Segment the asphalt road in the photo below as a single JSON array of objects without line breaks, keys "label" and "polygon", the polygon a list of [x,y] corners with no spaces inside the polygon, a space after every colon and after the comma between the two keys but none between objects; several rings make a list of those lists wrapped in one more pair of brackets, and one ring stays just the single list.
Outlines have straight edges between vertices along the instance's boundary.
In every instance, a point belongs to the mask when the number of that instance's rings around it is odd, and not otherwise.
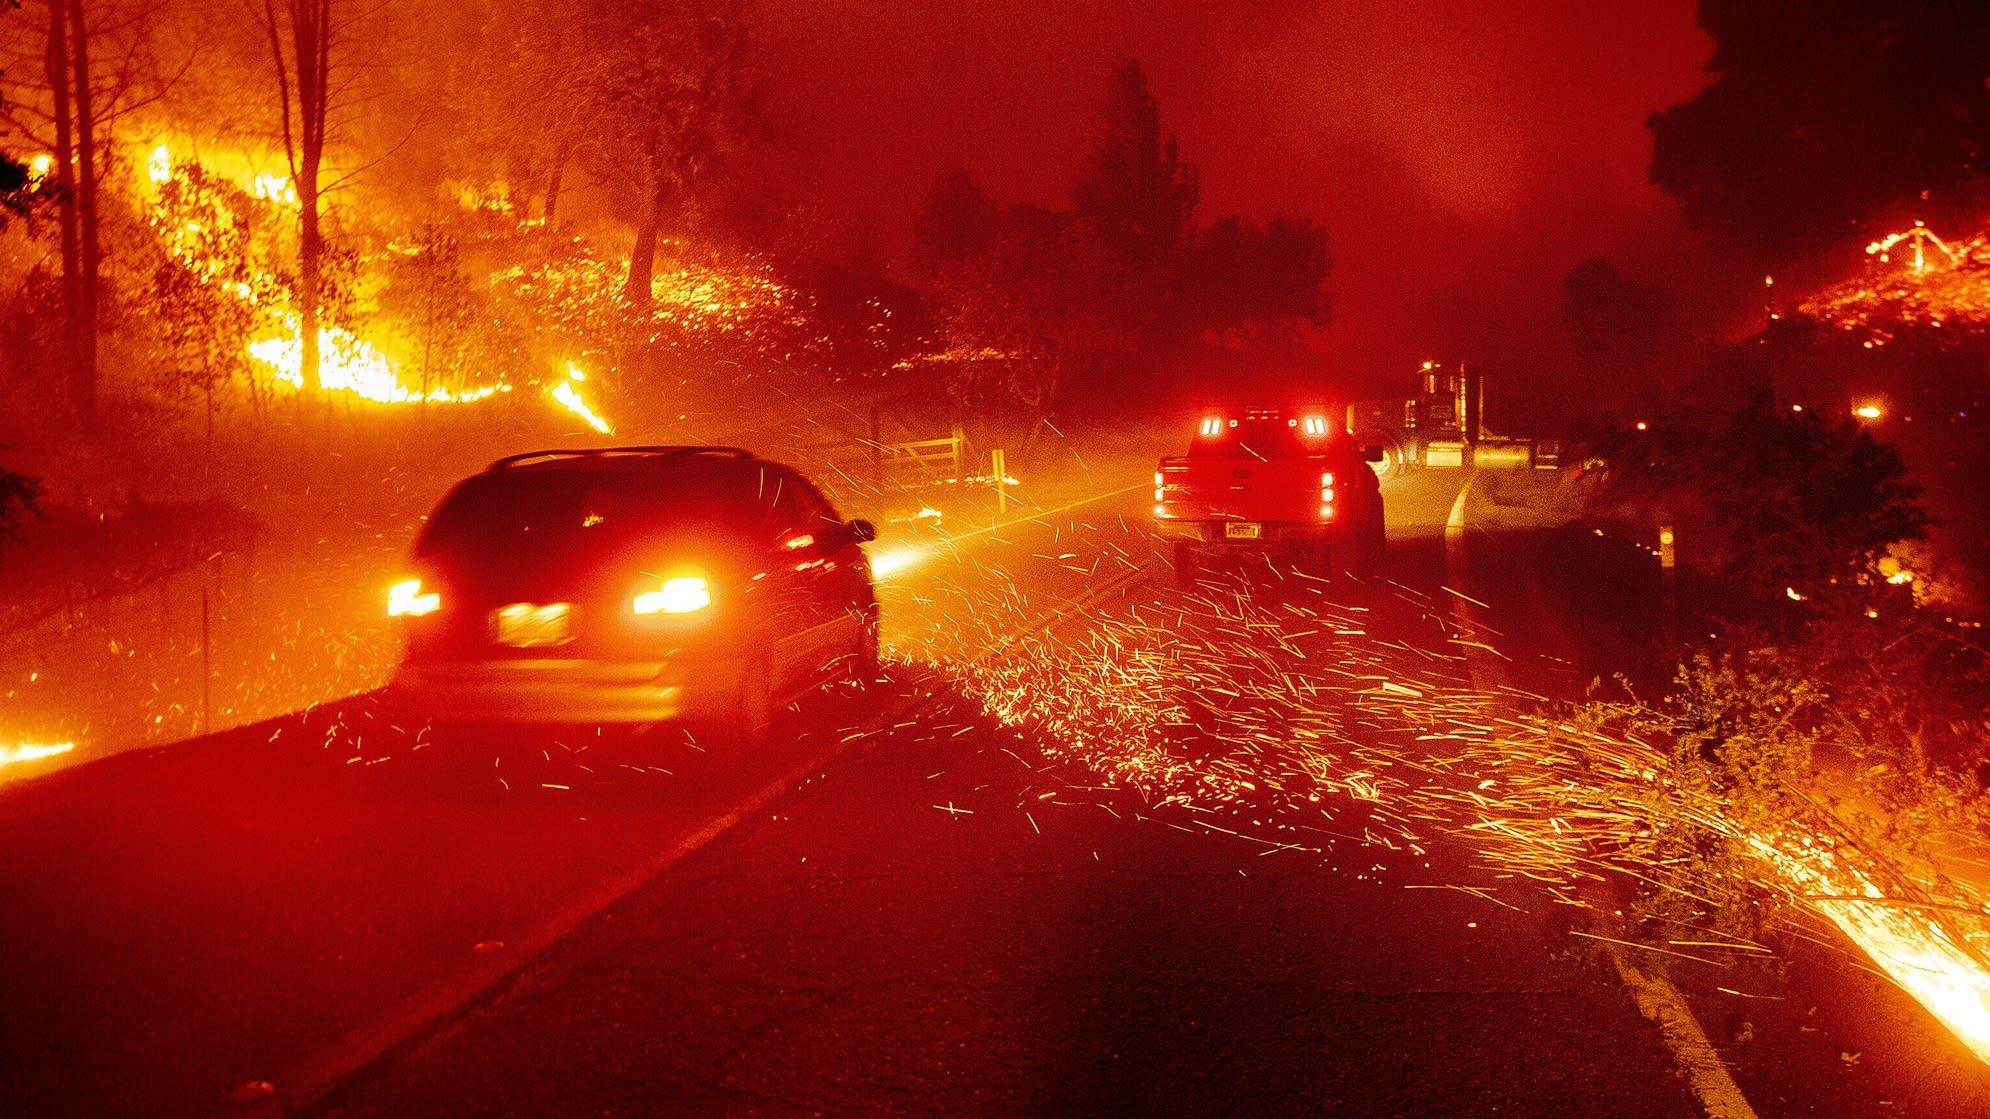
[{"label": "asphalt road", "polygon": [[[1571,945],[1569,917],[1447,837],[1407,843],[1382,808],[1327,789],[1299,808],[1261,788],[1208,804],[1141,797],[975,689],[983,677],[936,670],[928,656],[1002,659],[1004,635],[1083,632],[1101,617],[1146,619],[1149,633],[1180,623],[1182,600],[1138,527],[1138,493],[975,534],[895,578],[885,600],[898,662],[887,681],[808,704],[777,743],[751,757],[715,757],[675,741],[614,741],[547,729],[442,743],[381,722],[365,697],[254,728],[91,764],[0,793],[0,1109],[17,1115],[523,1115],[955,1113],[1661,1116],[1703,1113],[1665,1037],[1639,1014],[1612,971]],[[1391,488],[1392,580],[1349,597],[1250,571],[1224,572],[1226,593],[1304,609],[1440,676],[1465,671],[1445,586],[1493,606],[1470,633],[1509,652],[1525,685],[1544,690],[1580,681],[1585,606],[1539,585],[1561,560],[1551,485],[1487,484],[1472,500],[1469,564],[1443,548],[1459,477],[1429,475]],[[1836,1033],[1801,1015],[1729,1054],[1757,1114],[1889,1115],[1887,1071],[1844,1061]],[[1248,765],[1212,744],[1197,764]],[[1199,681],[1184,702],[1224,706]]]}]

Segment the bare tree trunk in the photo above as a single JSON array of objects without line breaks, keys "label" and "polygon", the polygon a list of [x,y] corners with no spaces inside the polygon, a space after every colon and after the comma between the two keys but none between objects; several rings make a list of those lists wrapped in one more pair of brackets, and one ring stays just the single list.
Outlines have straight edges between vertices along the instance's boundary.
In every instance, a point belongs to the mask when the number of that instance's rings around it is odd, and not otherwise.
[{"label": "bare tree trunk", "polygon": [[571,154],[571,141],[563,135],[556,143],[549,173],[543,213],[544,224],[549,228],[556,223],[557,208],[562,186],[564,171]]},{"label": "bare tree trunk", "polygon": [[297,69],[299,132],[296,184],[300,205],[300,289],[301,371],[305,390],[321,388],[319,339],[322,286],[323,240],[320,226],[321,214],[320,174],[326,130],[330,0],[293,0],[293,40]]},{"label": "bare tree trunk", "polygon": [[77,320],[77,350],[72,368],[72,397],[79,420],[86,431],[93,431],[97,423],[97,364],[99,280],[101,261],[97,199],[98,180],[87,30],[81,0],[70,0],[67,11],[70,29],[77,166],[76,174],[76,207],[80,245]]},{"label": "bare tree trunk", "polygon": [[[72,0],[48,0],[50,18],[44,65],[52,92],[55,132],[54,166],[60,191],[58,206],[62,268],[62,349],[66,386],[75,404],[76,368],[81,350],[80,243],[69,61],[67,7]],[[79,421],[85,419],[78,410]]]},{"label": "bare tree trunk", "polygon": [[[300,378],[307,395],[322,387],[319,339],[322,295],[321,170],[326,138],[329,95],[330,18],[331,0],[281,0],[281,17],[278,0],[263,0],[263,20],[276,73],[284,147],[299,202],[299,282]],[[293,63],[296,95],[295,116],[291,107]]]},{"label": "bare tree trunk", "polygon": [[320,370],[321,358],[319,345],[322,272],[322,238],[320,227],[319,202],[315,172],[300,172],[297,183],[300,206],[300,271],[299,275],[300,367],[302,386],[307,392],[321,387]]},{"label": "bare tree trunk", "polygon": [[635,241],[631,253],[625,295],[632,304],[644,309],[651,303],[655,252],[659,235],[664,199],[664,194],[659,175],[654,183],[648,202],[639,218]]}]

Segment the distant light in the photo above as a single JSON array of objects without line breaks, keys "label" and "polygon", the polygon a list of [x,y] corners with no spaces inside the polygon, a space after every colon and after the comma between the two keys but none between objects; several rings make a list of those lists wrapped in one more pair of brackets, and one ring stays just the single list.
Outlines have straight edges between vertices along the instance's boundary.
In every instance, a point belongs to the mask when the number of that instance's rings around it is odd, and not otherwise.
[{"label": "distant light", "polygon": [[1793,404],[1790,406],[1791,412],[1800,413],[1804,411],[1803,405],[1799,404]]},{"label": "distant light", "polygon": [[1855,417],[1866,420],[1878,420],[1884,415],[1883,409],[1876,403],[1867,403],[1854,408],[1853,413]]},{"label": "distant light", "polygon": [[1642,432],[1649,430],[1649,424],[1645,421],[1637,421],[1635,425],[1635,430]]},{"label": "distant light", "polygon": [[1807,600],[1807,596],[1802,594],[1792,587],[1786,587],[1786,595],[1791,601],[1802,602]]}]

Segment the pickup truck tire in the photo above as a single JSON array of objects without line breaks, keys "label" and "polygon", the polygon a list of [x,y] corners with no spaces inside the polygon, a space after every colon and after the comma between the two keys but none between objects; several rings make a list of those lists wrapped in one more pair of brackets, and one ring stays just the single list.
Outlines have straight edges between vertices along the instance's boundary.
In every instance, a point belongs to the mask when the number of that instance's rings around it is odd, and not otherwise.
[{"label": "pickup truck tire", "polygon": [[1187,541],[1177,541],[1174,546],[1174,569],[1178,585],[1186,588],[1194,585],[1200,573],[1201,559],[1200,549],[1195,543]]},{"label": "pickup truck tire", "polygon": [[1378,573],[1386,556],[1386,533],[1379,509],[1376,514],[1364,521],[1358,536],[1349,549],[1349,573],[1359,578],[1370,578]]}]

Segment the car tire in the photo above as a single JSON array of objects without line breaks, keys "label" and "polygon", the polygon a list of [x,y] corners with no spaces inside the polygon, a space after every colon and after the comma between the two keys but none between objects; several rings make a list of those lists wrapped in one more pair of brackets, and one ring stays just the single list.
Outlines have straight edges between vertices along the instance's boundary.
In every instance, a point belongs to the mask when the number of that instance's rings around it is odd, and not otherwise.
[{"label": "car tire", "polygon": [[850,679],[860,687],[868,687],[877,681],[881,672],[880,629],[877,607],[872,606],[864,613],[858,639],[849,658],[848,670]]}]

